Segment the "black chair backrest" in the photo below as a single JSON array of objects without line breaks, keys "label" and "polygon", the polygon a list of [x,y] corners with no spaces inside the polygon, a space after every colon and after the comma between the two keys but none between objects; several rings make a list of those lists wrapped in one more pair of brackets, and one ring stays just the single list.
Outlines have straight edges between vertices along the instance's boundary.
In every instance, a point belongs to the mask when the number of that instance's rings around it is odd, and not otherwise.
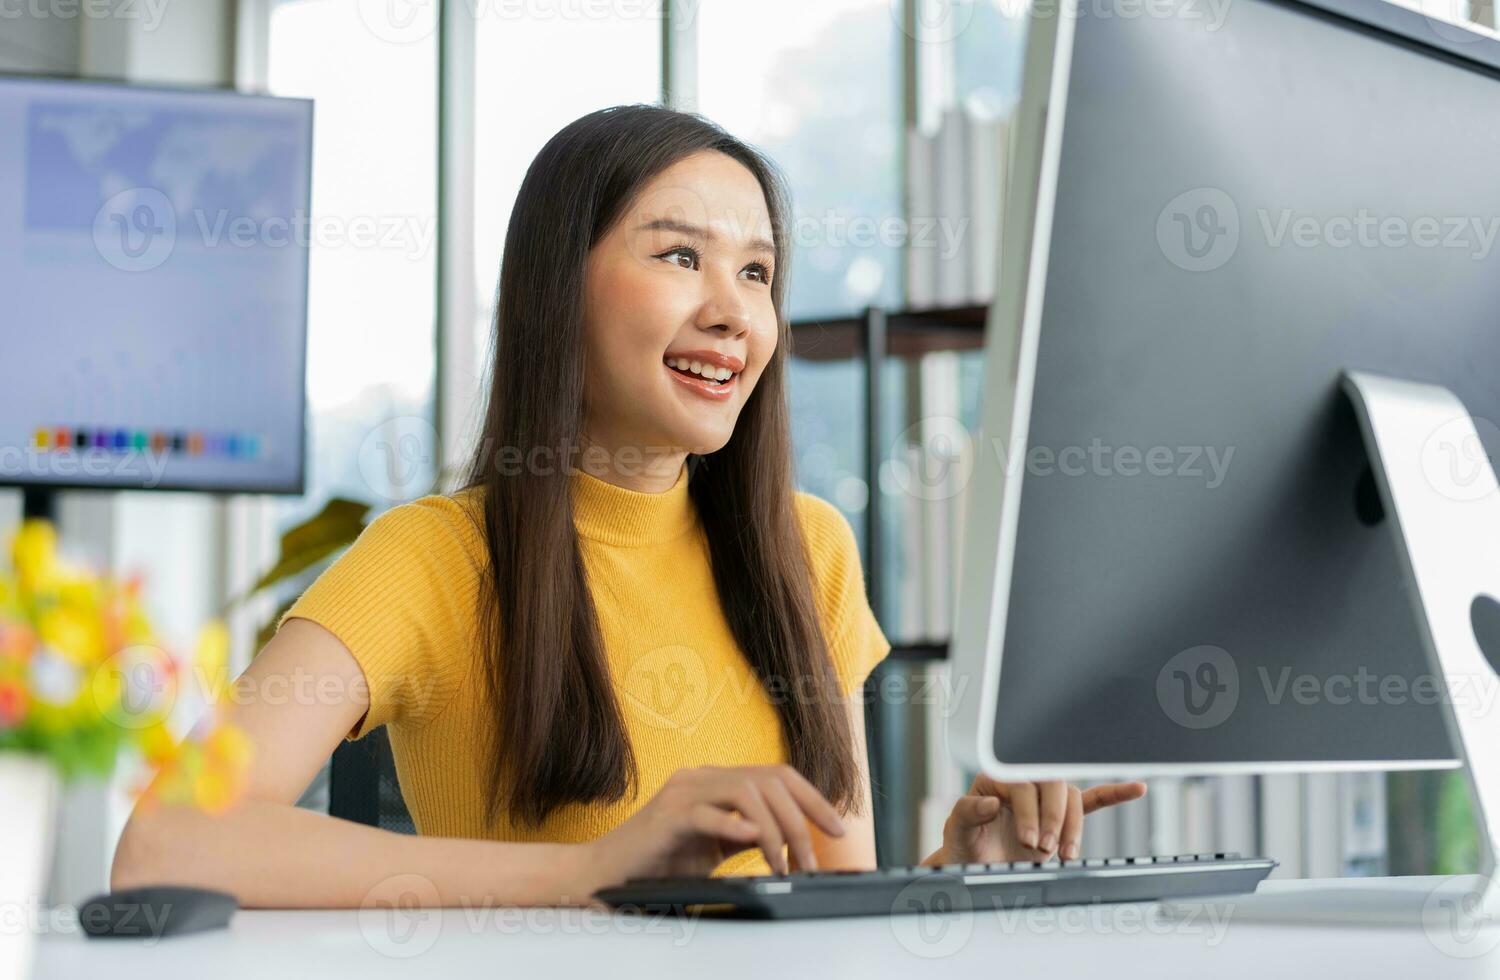
[{"label": "black chair backrest", "polygon": [[332,755],[329,791],[329,815],[380,828],[415,835],[414,823],[404,803],[385,726],[381,726],[357,741],[342,741]]}]

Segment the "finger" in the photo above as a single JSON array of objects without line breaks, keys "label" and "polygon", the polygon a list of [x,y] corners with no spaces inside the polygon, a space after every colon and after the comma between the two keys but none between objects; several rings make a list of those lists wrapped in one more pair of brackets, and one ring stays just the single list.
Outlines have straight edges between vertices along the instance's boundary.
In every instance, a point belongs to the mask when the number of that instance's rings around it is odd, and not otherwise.
[{"label": "finger", "polygon": [[748,844],[754,842],[760,834],[759,826],[739,814],[705,803],[701,803],[694,806],[689,814],[689,824],[699,834],[720,839],[738,844]]},{"label": "finger", "polygon": [[987,795],[996,797],[1004,803],[1008,803],[1011,791],[1014,787],[1028,785],[1024,783],[1007,783],[998,781],[980,772],[976,777],[970,789],[971,794]]},{"label": "finger", "polygon": [[1068,785],[1066,813],[1060,838],[1060,855],[1064,860],[1076,860],[1081,852],[1081,839],[1084,823],[1084,815],[1082,799],[1082,793],[1077,786]]},{"label": "finger", "polygon": [[1036,784],[1039,802],[1039,839],[1038,848],[1045,854],[1052,855],[1057,849],[1068,802],[1068,784],[1061,781],[1047,781]]},{"label": "finger", "polygon": [[786,784],[775,778],[769,778],[761,786],[761,791],[773,815],[779,822],[782,833],[800,869],[815,870],[817,865],[806,816],[796,802]]},{"label": "finger", "polygon": [[1025,847],[1035,850],[1039,847],[1039,802],[1036,784],[1023,782],[1007,784],[1007,793],[1011,810],[1014,817],[1017,837]]},{"label": "finger", "polygon": [[951,812],[951,818],[956,829],[965,829],[978,827],[989,823],[1000,813],[1001,801],[996,796],[969,794],[959,799]]},{"label": "finger", "polygon": [[796,802],[800,810],[821,829],[832,836],[842,836],[845,831],[843,822],[834,806],[799,772],[791,766],[773,767],[778,781],[782,783]]},{"label": "finger", "polygon": [[1083,792],[1083,806],[1085,815],[1102,808],[1132,801],[1140,798],[1146,794],[1147,789],[1144,783],[1137,781],[1133,782],[1107,784],[1091,788]]},{"label": "finger", "polygon": [[742,775],[730,777],[733,785],[729,792],[729,804],[739,810],[742,815],[756,824],[760,832],[757,838],[769,866],[775,873],[784,874],[788,872],[784,852],[785,841],[776,818],[771,812],[759,789],[753,782]]}]

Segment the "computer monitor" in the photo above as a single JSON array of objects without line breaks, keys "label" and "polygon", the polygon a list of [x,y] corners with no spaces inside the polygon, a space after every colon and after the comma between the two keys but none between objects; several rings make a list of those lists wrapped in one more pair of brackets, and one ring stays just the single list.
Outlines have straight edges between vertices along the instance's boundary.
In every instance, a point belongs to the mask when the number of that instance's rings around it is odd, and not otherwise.
[{"label": "computer monitor", "polygon": [[300,493],[304,488],[305,372],[312,103],[302,100],[25,76],[0,77],[0,266],[6,272],[0,331],[4,383],[0,385],[0,484],[35,488],[80,487]]},{"label": "computer monitor", "polygon": [[[1033,5],[996,300],[989,317],[981,425],[972,474],[952,655],[959,682],[949,724],[949,749],[965,765],[1007,778],[1073,778],[1443,767],[1457,764],[1441,697],[1495,698],[1494,676],[1451,691],[1427,659],[1409,585],[1342,375],[1351,369],[1445,386],[1467,406],[1481,440],[1429,439],[1435,487],[1453,500],[1475,491],[1479,463],[1500,451],[1500,42],[1377,0],[1234,0],[1051,0]],[[1500,555],[1500,541],[1472,541],[1476,554]]]}]

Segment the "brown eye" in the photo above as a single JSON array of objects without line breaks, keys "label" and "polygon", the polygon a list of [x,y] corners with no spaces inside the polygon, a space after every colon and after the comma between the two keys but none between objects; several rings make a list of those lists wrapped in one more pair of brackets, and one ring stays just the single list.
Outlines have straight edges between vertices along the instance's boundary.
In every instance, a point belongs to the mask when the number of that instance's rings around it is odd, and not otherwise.
[{"label": "brown eye", "polygon": [[[696,268],[699,257],[697,251],[687,246],[680,246],[662,254],[658,257],[663,258],[673,264],[679,265],[679,267],[689,269]],[[685,265],[677,260],[684,257],[689,261]]]}]

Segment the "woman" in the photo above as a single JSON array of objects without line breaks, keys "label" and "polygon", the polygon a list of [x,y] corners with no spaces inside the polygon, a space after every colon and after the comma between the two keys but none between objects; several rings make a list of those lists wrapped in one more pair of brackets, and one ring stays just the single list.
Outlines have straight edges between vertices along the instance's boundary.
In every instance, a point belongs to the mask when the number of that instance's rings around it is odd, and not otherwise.
[{"label": "woman", "polygon": [[[627,877],[873,867],[875,856],[860,688],[889,647],[867,604],[851,527],[828,503],[793,490],[786,390],[787,207],[779,177],[758,153],[699,117],[645,105],[592,112],[556,134],[529,168],[510,219],[501,273],[488,410],[464,488],[450,495],[431,495],[384,512],[284,615],[275,636],[234,686],[235,717],[256,745],[247,802],[218,819],[173,807],[134,815],[121,840],[111,885],[170,880],[223,888],[249,906],[354,906],[406,892],[424,903],[578,904]],[[1141,796],[1141,783],[1080,790],[1058,782],[1000,784],[981,776],[949,816],[934,864],[1076,856],[1085,811]],[[335,746],[388,724],[400,782],[420,835],[401,835],[296,809],[294,803]]]}]

